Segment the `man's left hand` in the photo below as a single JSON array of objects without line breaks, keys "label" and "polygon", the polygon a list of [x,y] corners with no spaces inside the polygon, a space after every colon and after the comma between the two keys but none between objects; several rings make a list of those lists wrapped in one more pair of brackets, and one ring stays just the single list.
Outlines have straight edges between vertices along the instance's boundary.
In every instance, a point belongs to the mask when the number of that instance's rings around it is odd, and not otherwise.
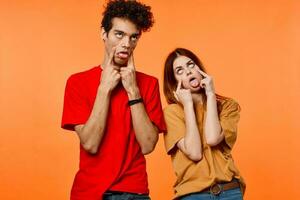
[{"label": "man's left hand", "polygon": [[121,67],[120,70],[121,78],[123,86],[127,92],[128,94],[129,100],[140,98],[139,89],[137,85],[136,78],[135,68],[134,64],[133,53],[132,53],[129,58],[127,65],[127,67]]}]

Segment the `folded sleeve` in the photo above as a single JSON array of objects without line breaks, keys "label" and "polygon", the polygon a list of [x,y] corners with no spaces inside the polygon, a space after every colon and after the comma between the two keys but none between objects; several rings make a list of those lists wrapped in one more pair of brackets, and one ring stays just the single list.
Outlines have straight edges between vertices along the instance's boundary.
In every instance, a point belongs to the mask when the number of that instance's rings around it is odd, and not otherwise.
[{"label": "folded sleeve", "polygon": [[221,103],[220,110],[220,122],[225,138],[225,142],[229,149],[232,149],[236,141],[237,137],[237,128],[240,117],[240,111],[241,109],[238,103],[235,101],[231,99],[228,99]]},{"label": "folded sleeve", "polygon": [[67,81],[65,89],[64,102],[61,126],[64,129],[71,130],[75,131],[74,130],[75,125],[81,124],[85,124],[90,114],[90,109],[88,105],[84,90],[84,85],[76,78],[72,76],[67,80]]},{"label": "folded sleeve", "polygon": [[178,141],[184,137],[186,128],[185,129],[185,125],[184,114],[182,109],[179,105],[175,104],[172,104],[167,106],[164,110],[164,115],[166,123],[167,128],[167,132],[164,135],[164,141],[166,150],[168,154],[172,154],[173,150],[176,150],[176,145]]},{"label": "folded sleeve", "polygon": [[147,86],[149,87],[148,90],[146,97],[146,99],[144,99],[145,104],[145,108],[149,117],[153,124],[154,123],[155,124],[159,131],[159,133],[166,132],[166,126],[163,114],[162,106],[160,96],[159,88],[159,84],[157,79],[153,79],[153,81]]}]

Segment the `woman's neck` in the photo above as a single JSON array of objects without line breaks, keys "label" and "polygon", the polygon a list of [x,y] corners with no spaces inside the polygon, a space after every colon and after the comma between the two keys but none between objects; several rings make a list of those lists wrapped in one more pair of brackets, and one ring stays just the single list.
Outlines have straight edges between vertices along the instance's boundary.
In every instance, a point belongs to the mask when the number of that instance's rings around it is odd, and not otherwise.
[{"label": "woman's neck", "polygon": [[192,93],[192,97],[194,104],[197,104],[195,105],[199,104],[203,105],[204,100],[203,95],[202,93]]}]

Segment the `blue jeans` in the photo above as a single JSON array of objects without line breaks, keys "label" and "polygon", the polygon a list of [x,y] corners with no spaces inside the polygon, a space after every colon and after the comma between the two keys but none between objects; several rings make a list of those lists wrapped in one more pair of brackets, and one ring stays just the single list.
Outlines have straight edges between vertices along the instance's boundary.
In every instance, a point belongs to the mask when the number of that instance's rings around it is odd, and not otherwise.
[{"label": "blue jeans", "polygon": [[103,196],[103,200],[150,200],[150,197],[147,195],[141,194],[137,194],[122,192],[117,193],[113,192],[105,192]]},{"label": "blue jeans", "polygon": [[207,192],[208,193],[200,193],[202,192],[190,194],[185,196],[179,199],[182,200],[243,200],[243,196],[241,191],[240,188],[233,188],[235,189],[225,190],[227,191],[222,191],[219,195],[215,195]]}]

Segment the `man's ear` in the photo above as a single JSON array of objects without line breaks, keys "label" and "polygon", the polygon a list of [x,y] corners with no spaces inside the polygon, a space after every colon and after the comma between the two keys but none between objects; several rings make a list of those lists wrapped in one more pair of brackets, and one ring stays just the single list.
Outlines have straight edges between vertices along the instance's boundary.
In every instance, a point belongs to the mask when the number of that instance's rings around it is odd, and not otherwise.
[{"label": "man's ear", "polygon": [[107,33],[103,27],[101,29],[101,37],[104,42],[107,38]]}]

